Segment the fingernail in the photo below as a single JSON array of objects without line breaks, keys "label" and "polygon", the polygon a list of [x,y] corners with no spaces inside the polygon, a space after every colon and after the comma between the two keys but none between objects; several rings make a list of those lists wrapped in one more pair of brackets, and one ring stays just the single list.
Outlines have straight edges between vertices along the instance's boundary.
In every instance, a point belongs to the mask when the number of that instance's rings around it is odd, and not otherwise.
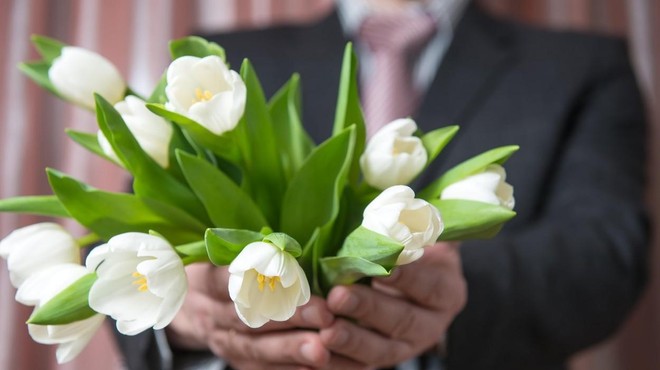
[{"label": "fingernail", "polygon": [[340,346],[344,345],[347,341],[348,337],[348,333],[346,330],[340,329],[335,329],[334,335],[331,336],[331,342],[336,346]]},{"label": "fingernail", "polygon": [[358,307],[359,302],[359,298],[354,294],[348,293],[342,305],[342,311],[346,312],[353,311]]},{"label": "fingernail", "polygon": [[304,343],[300,348],[301,355],[302,355],[304,359],[310,362],[315,362],[316,360],[315,352],[313,347],[315,347],[310,343]]}]

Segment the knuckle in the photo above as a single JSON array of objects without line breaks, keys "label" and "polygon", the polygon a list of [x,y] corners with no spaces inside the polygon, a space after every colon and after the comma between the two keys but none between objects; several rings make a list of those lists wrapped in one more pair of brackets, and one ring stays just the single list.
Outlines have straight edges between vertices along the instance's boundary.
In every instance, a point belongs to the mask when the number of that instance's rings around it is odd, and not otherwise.
[{"label": "knuckle", "polygon": [[389,336],[394,339],[405,338],[409,338],[414,335],[418,328],[418,324],[417,315],[409,314],[404,315],[399,315],[394,322],[390,332]]}]

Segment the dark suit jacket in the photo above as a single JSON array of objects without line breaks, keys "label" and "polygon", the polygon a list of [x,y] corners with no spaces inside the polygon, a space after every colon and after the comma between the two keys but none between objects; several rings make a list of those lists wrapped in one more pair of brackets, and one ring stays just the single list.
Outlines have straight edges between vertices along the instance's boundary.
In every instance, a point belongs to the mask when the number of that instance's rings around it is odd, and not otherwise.
[{"label": "dark suit jacket", "polygon": [[[506,164],[509,182],[515,186],[517,216],[494,240],[467,242],[461,248],[463,267],[468,283],[468,304],[448,330],[448,369],[560,369],[569,355],[608,336],[618,327],[640,293],[645,277],[647,234],[643,203],[645,125],[641,100],[623,42],[603,37],[543,30],[494,19],[470,5],[456,29],[454,39],[415,118],[423,132],[448,124],[460,124],[461,130],[421,181],[426,182],[451,166],[488,149],[501,145],[518,144],[522,147]],[[342,54],[346,42],[336,15],[332,15],[316,24],[299,27],[287,27],[209,36],[224,47],[234,70],[239,68],[242,57],[250,58],[269,97],[296,71],[302,75],[304,124],[318,143],[330,135]]]}]

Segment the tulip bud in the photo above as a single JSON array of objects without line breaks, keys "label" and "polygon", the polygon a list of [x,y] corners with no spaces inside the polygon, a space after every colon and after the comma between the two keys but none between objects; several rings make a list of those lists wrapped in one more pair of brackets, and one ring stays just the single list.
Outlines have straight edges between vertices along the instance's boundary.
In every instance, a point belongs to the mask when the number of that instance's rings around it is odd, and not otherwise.
[{"label": "tulip bud", "polygon": [[384,189],[396,185],[405,185],[412,181],[423,169],[426,165],[428,157],[426,150],[420,138],[413,136],[418,127],[412,119],[406,118],[396,120],[383,127],[372,137],[360,159],[361,168],[366,182],[370,185],[379,189]]},{"label": "tulip bud", "polygon": [[513,186],[505,182],[506,178],[506,171],[500,164],[490,164],[483,172],[472,175],[449,185],[441,192],[440,199],[457,199],[470,200],[488,203],[501,206],[512,210],[516,202],[513,196]]},{"label": "tulip bud", "polygon": [[71,234],[55,223],[38,223],[15,230],[6,237],[0,241],[0,256],[6,258],[12,285],[17,288],[29,277],[39,271],[51,266],[64,263],[80,263],[80,258],[78,244]]},{"label": "tulip bud", "polygon": [[[169,167],[169,145],[173,134],[173,130],[170,124],[164,119],[148,110],[143,100],[133,95],[129,95],[125,99],[114,106],[143,150],[163,168]],[[106,155],[120,163],[119,159],[101,130],[99,130],[97,136],[99,144]]]},{"label": "tulip bud", "polygon": [[439,211],[432,205],[424,200],[415,198],[415,192],[407,186],[399,185],[386,189],[367,206],[364,211],[362,226],[370,230],[389,237],[404,245],[404,250],[397,261],[397,265],[409,263],[423,256],[423,247],[434,244],[442,232],[444,227]]},{"label": "tulip bud", "polygon": [[49,79],[60,95],[78,105],[94,110],[95,106],[94,93],[97,93],[113,105],[123,98],[127,87],[121,75],[115,66],[105,58],[98,54],[83,48],[67,46],[62,48],[61,55],[54,60],[48,72]]}]

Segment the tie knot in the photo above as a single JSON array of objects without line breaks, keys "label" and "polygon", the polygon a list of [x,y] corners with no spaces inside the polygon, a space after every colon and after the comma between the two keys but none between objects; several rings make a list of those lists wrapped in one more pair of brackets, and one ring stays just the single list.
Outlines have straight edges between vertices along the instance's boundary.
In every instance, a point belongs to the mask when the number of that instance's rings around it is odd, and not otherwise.
[{"label": "tie knot", "polygon": [[411,14],[389,13],[387,14],[380,14],[367,17],[360,26],[359,37],[369,48],[374,53],[379,53],[383,52],[388,53],[415,54],[421,51],[426,44],[430,41],[436,30],[436,26],[434,21],[429,15],[424,13],[418,14]]}]

